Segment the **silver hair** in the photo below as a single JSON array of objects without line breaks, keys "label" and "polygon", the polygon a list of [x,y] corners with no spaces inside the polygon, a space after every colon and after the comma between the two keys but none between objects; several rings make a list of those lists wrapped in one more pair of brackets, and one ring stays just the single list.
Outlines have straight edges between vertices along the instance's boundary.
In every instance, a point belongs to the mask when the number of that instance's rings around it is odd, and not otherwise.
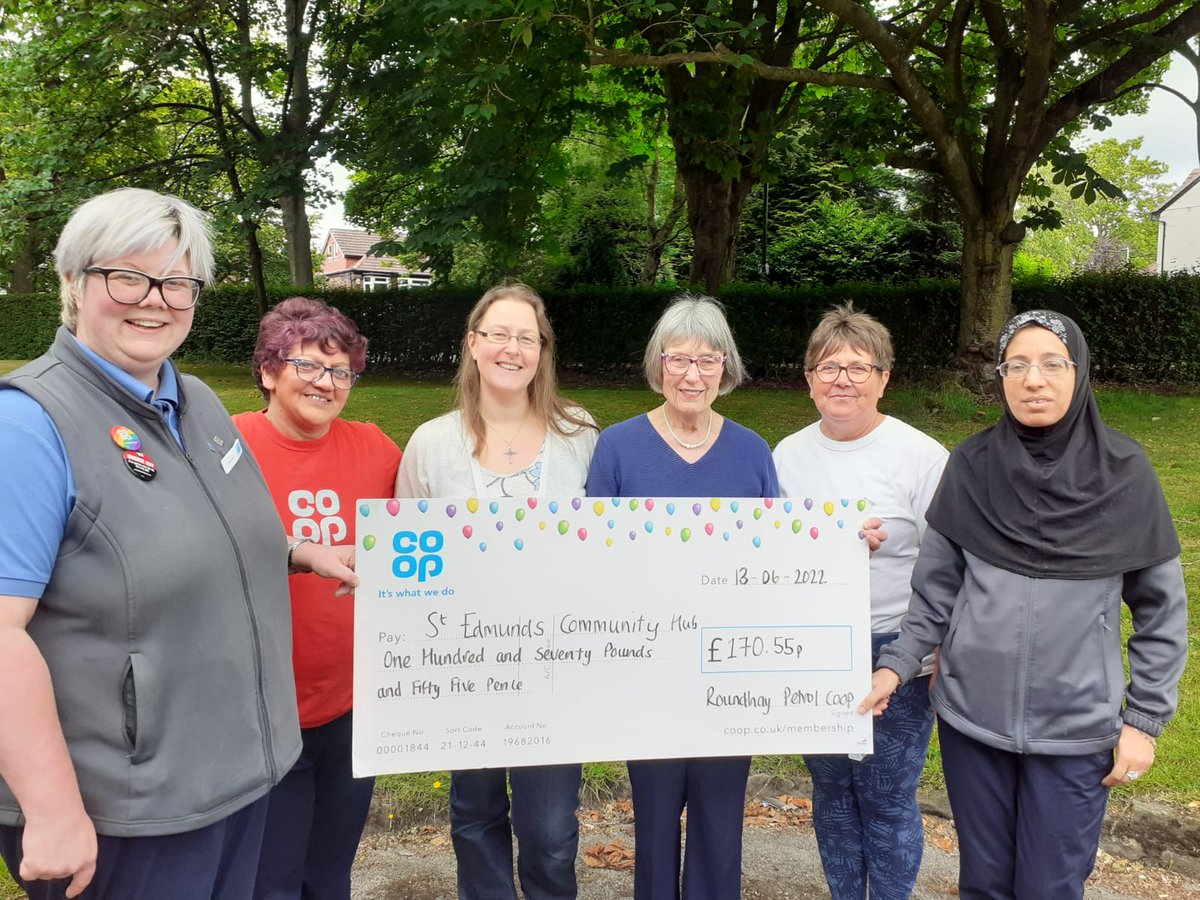
[{"label": "silver hair", "polygon": [[76,293],[83,290],[84,268],[132,253],[158,250],[173,239],[179,243],[168,264],[186,260],[190,275],[209,283],[213,280],[214,260],[207,215],[180,198],[141,188],[121,188],[91,198],[74,211],[60,235],[55,251],[55,263],[60,279],[61,321],[71,332],[75,330],[77,319]]},{"label": "silver hair", "polygon": [[726,356],[718,393],[725,395],[745,381],[747,377],[722,305],[715,298],[685,293],[673,299],[655,326],[645,352],[644,369],[648,384],[657,393],[662,393],[662,355],[667,345],[673,343],[704,344]]}]

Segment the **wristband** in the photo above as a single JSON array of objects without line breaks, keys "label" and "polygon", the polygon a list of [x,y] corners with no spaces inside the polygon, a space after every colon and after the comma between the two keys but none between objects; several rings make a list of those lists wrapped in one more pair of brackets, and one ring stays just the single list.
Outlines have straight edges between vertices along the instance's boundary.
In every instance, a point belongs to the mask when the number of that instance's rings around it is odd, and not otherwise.
[{"label": "wristband", "polygon": [[312,538],[302,537],[296,539],[289,544],[287,556],[287,565],[289,572],[294,568],[293,557],[295,550],[305,543],[316,543]]}]

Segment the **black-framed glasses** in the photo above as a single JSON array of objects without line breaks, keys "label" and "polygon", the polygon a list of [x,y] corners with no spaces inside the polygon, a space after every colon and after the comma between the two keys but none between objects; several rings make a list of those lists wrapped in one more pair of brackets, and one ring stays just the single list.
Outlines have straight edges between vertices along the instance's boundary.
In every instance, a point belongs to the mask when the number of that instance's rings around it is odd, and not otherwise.
[{"label": "black-framed glasses", "polygon": [[288,358],[283,361],[294,366],[297,376],[302,380],[309,383],[316,383],[328,372],[332,384],[335,388],[347,390],[353,387],[359,378],[359,374],[346,367],[329,367],[308,359],[300,358]]},{"label": "black-framed glasses", "polygon": [[490,331],[476,329],[476,333],[480,334],[487,342],[498,345],[506,345],[514,338],[522,349],[531,349],[545,345],[545,338],[539,335],[530,333],[512,334],[502,329],[494,329]]},{"label": "black-framed glasses", "polygon": [[995,368],[1002,378],[1010,379],[1018,379],[1026,377],[1030,369],[1037,368],[1044,378],[1058,378],[1067,374],[1077,363],[1063,357],[1051,356],[1038,363],[1031,363],[1021,360],[1014,360],[1002,363]]},{"label": "black-framed glasses", "polygon": [[845,371],[849,380],[853,383],[860,384],[865,382],[870,378],[874,371],[884,371],[882,367],[874,364],[854,363],[845,366],[830,362],[815,366],[810,370],[821,383],[833,383],[839,378],[841,371]]},{"label": "black-framed glasses", "polygon": [[694,363],[701,375],[714,375],[721,371],[726,360],[726,356],[713,354],[698,356],[692,356],[685,354],[677,354],[663,353],[661,357],[665,370],[672,375],[685,375]]},{"label": "black-framed glasses", "polygon": [[189,276],[174,275],[159,278],[131,269],[92,266],[83,269],[84,273],[101,275],[104,279],[108,295],[113,301],[125,305],[135,305],[141,303],[154,288],[158,288],[165,304],[174,310],[187,310],[195,305],[204,282],[200,279]]}]

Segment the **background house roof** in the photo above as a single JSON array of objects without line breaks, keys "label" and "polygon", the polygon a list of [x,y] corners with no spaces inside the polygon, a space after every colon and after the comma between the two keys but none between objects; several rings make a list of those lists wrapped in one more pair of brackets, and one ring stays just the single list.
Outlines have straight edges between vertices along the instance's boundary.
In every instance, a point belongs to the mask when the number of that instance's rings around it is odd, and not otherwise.
[{"label": "background house roof", "polygon": [[1200,178],[1200,168],[1194,168],[1182,183],[1152,215],[1156,217],[1171,205],[1191,188]]},{"label": "background house roof", "polygon": [[345,256],[355,256],[360,257],[365,256],[368,249],[383,239],[378,235],[367,231],[351,229],[331,228],[327,240],[327,247],[330,240],[335,241]]},{"label": "background house roof", "polygon": [[[433,274],[421,269],[415,269],[395,257],[366,255],[367,250],[382,239],[379,235],[363,230],[339,228],[330,228],[322,253],[324,260],[321,274],[326,277],[342,275],[348,273],[364,275],[382,275],[392,277],[413,275],[429,277]],[[333,241],[341,251],[344,259],[331,258],[330,246]]]}]

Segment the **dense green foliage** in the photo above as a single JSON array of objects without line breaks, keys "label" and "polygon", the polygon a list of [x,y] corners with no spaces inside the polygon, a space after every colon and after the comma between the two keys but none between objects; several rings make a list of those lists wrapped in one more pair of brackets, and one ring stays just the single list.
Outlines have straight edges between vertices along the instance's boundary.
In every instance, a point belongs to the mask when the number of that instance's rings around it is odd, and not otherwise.
[{"label": "dense green foliage", "polygon": [[[954,367],[959,291],[957,281],[927,281],[905,284],[847,283],[784,288],[757,284],[730,284],[721,295],[742,354],[754,378],[799,379],[806,339],[821,314],[833,304],[851,299],[890,327],[897,349],[896,374],[917,377]],[[1182,274],[1159,278],[1121,272],[1024,283],[1013,290],[1016,309],[1051,307],[1073,316],[1088,335],[1098,378],[1126,382],[1200,383],[1200,276]],[[306,291],[335,305],[352,317],[370,341],[370,369],[426,378],[446,377],[456,369],[463,324],[479,290],[424,289],[363,294],[344,291]],[[653,324],[676,291],[670,288],[580,288],[545,291],[547,306],[556,330],[558,362],[565,377],[640,382],[642,353]],[[209,289],[198,304],[195,323],[180,354],[192,358],[243,362],[249,360],[257,331],[258,314],[253,291],[246,287]],[[44,295],[0,296],[0,358],[28,358],[45,348],[57,322],[58,299]],[[269,297],[272,304],[293,292],[275,291]]]},{"label": "dense green foliage", "polygon": [[1097,198],[1090,204],[1074,189],[1063,183],[1054,184],[1045,168],[1039,171],[1050,185],[1042,207],[1052,209],[1061,222],[1059,228],[1030,231],[1018,249],[1023,261],[1050,275],[1063,276],[1081,270],[1110,271],[1127,265],[1140,270],[1155,263],[1157,255],[1158,224],[1151,217],[1171,192],[1171,186],[1159,180],[1169,171],[1166,164],[1138,155],[1143,141],[1141,137],[1121,142],[1110,138],[1095,142],[1083,150],[1092,168],[1121,191],[1121,196]]},{"label": "dense green foliage", "polygon": [[57,294],[10,294],[0,297],[0,359],[28,359],[40,355],[49,345],[59,324],[60,304]]},{"label": "dense green foliage", "polygon": [[1047,307],[1061,310],[1076,319],[1087,337],[1097,379],[1124,382],[1200,382],[1200,277],[1193,275],[1172,275],[1151,278],[1127,270],[1109,274],[1091,273],[1065,279],[1028,284],[1014,288],[1014,298],[1020,309]]}]

